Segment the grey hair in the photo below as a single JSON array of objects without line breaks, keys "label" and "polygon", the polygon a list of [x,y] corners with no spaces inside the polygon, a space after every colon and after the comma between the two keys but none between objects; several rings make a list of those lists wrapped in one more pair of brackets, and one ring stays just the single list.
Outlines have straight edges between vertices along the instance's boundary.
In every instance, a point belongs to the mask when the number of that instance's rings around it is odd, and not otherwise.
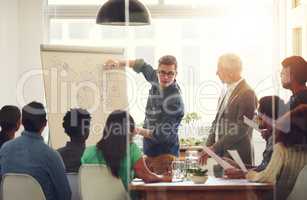
[{"label": "grey hair", "polygon": [[219,65],[225,69],[232,72],[241,74],[242,68],[242,62],[239,56],[235,54],[231,53],[227,53],[220,56],[218,60],[218,65]]}]

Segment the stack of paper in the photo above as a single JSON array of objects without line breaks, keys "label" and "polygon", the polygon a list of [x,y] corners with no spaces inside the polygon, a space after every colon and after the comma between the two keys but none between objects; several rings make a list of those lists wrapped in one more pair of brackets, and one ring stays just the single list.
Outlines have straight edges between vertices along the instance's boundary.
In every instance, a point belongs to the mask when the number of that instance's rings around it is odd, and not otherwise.
[{"label": "stack of paper", "polygon": [[227,150],[228,152],[236,163],[238,164],[240,168],[243,172],[247,172],[247,169],[242,160],[240,156],[237,151],[238,150]]},{"label": "stack of paper", "polygon": [[254,121],[250,119],[245,116],[243,116],[243,122],[250,127],[260,132],[259,125]]},{"label": "stack of paper", "polygon": [[[203,146],[203,150],[210,156],[220,165],[222,166],[224,170],[232,168],[234,168],[233,166],[228,163],[219,156],[208,147],[207,146]],[[228,152],[236,163],[237,163],[242,171],[247,172],[247,169],[242,160],[240,156],[237,151],[238,150],[228,150]]]},{"label": "stack of paper", "polygon": [[220,165],[225,169],[234,168],[234,167],[225,161],[219,156],[209,148],[207,146],[203,146],[203,150],[210,156]]}]

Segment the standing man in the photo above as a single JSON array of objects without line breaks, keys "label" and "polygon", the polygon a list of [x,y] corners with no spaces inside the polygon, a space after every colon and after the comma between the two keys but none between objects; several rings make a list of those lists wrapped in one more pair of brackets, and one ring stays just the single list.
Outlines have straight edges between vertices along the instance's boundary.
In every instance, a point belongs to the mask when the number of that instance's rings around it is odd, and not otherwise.
[{"label": "standing man", "polygon": [[[142,73],[144,77],[151,85],[147,102],[145,116],[144,124],[143,128],[138,128],[137,133],[144,136],[143,145],[144,154],[147,156],[147,163],[149,168],[153,171],[159,174],[164,173],[168,170],[170,164],[175,157],[179,156],[179,150],[178,127],[184,115],[184,106],[180,89],[176,81],[177,71],[177,61],[175,57],[167,54],[159,59],[158,69],[156,70],[149,64],[145,63],[143,59],[131,60],[127,63],[135,72]],[[126,61],[108,61],[106,64],[107,67],[122,67],[126,65]]]},{"label": "standing man", "polygon": [[303,104],[307,104],[307,89],[306,85],[307,77],[307,63],[302,57],[298,56],[292,56],[284,59],[282,62],[281,81],[283,88],[291,90],[292,94],[289,101],[287,106],[291,110],[297,107],[298,105]]},{"label": "standing man", "polygon": [[[245,164],[253,164],[253,151],[251,142],[252,132],[252,128],[248,127],[243,121],[244,116],[252,120],[257,104],[257,99],[255,93],[241,76],[242,66],[241,58],[234,54],[223,54],[218,61],[217,74],[222,83],[226,84],[225,92],[220,96],[217,113],[212,125],[206,144],[208,146],[216,153],[220,156],[230,157],[227,150],[237,150],[242,159]],[[204,151],[200,158],[200,163],[206,163],[208,156]]]}]

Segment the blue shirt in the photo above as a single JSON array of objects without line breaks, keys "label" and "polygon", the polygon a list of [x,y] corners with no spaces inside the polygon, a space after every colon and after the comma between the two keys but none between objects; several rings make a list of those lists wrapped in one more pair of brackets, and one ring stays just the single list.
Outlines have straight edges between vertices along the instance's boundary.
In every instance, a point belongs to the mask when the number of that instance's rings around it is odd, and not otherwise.
[{"label": "blue shirt", "polygon": [[156,70],[155,70],[141,59],[140,60],[136,60],[135,65],[133,68],[137,73],[142,73],[147,81],[151,84],[151,89],[149,90],[149,94],[146,106],[146,110],[144,124],[144,128],[151,130],[153,133],[153,139],[144,138],[143,143],[144,154],[148,156],[158,156],[164,154],[171,154],[175,156],[179,156],[179,149],[178,128],[182,119],[184,115],[184,106],[181,94],[180,89],[176,81],[166,88],[162,89],[160,87]]},{"label": "blue shirt", "polygon": [[24,131],[21,136],[4,144],[0,150],[0,158],[1,174],[10,173],[23,173],[28,174],[35,178],[40,184],[47,200],[71,200],[71,192],[69,184],[66,176],[63,162],[59,154],[53,150],[47,145],[44,142],[42,137],[36,133]]},{"label": "blue shirt", "polygon": [[307,89],[303,89],[305,90],[302,90],[297,93],[292,95],[289,100],[287,104],[286,105],[288,109],[292,110],[298,106],[302,104],[307,104]]},{"label": "blue shirt", "polygon": [[265,149],[263,153],[263,159],[262,161],[254,170],[258,172],[262,171],[266,168],[270,161],[273,153],[273,136],[270,136],[266,142],[266,146]]},{"label": "blue shirt", "polygon": [[79,169],[81,165],[81,158],[83,153],[85,149],[85,144],[83,143],[75,142],[71,141],[66,143],[66,146],[63,147],[58,149],[57,152],[60,154],[65,165],[66,171],[67,173],[71,173],[73,172],[78,173]]}]

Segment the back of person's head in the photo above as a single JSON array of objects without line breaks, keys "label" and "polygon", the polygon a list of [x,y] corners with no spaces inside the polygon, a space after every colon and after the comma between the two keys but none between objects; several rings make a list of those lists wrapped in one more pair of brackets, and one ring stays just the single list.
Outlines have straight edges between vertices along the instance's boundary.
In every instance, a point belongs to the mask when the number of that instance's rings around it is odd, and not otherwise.
[{"label": "back of person's head", "polygon": [[113,176],[119,177],[119,171],[121,162],[126,155],[127,149],[129,145],[130,141],[130,134],[134,131],[135,127],[134,119],[131,117],[127,111],[119,110],[115,110],[108,116],[103,132],[103,136],[101,140],[96,145],[97,149],[101,151],[103,155],[107,165],[111,170]]},{"label": "back of person's head", "polygon": [[239,56],[235,54],[231,53],[227,53],[220,56],[218,60],[218,65],[222,67],[223,69],[233,73],[240,74],[241,74],[242,68],[242,62]]},{"label": "back of person's head", "polygon": [[164,55],[166,56],[162,56],[159,60],[159,66],[163,64],[166,65],[175,65],[175,69],[177,70],[177,61],[176,57],[175,57],[171,55]]},{"label": "back of person's head", "polygon": [[284,101],[277,96],[264,96],[259,100],[259,104],[258,111],[261,113],[259,114],[263,114],[272,119],[276,119],[284,114],[286,110],[286,107]]},{"label": "back of person's head", "polygon": [[22,123],[26,131],[34,132],[38,132],[39,131],[44,127],[46,126],[47,119],[46,118],[46,112],[44,107],[41,103],[33,101],[33,102],[30,103],[24,106],[22,110]]},{"label": "back of person's head", "polygon": [[86,140],[87,139],[89,135],[90,125],[91,116],[89,112],[87,110],[79,108],[74,108],[69,111],[68,110],[63,118],[63,123],[62,123],[65,133],[71,138],[82,139]]},{"label": "back of person's head", "polygon": [[6,131],[10,131],[14,130],[16,131],[18,130],[20,125],[21,113],[19,108],[15,106],[11,105],[5,105],[7,106],[3,106],[0,111],[0,121],[1,131],[5,132]]},{"label": "back of person's head", "polygon": [[[282,128],[277,132],[276,142],[280,142],[284,144],[285,146],[302,145],[307,145],[307,105],[303,105],[299,106],[295,109],[290,111],[290,112],[285,114],[282,118],[288,119],[283,121],[282,120],[283,124],[277,126]],[[283,117],[285,116],[289,116],[287,118]]]},{"label": "back of person's head", "polygon": [[300,84],[305,84],[307,80],[307,62],[300,56],[290,56],[292,57],[288,57],[283,60],[282,63],[283,68],[289,68],[290,70],[291,77],[295,79],[294,80]]}]

